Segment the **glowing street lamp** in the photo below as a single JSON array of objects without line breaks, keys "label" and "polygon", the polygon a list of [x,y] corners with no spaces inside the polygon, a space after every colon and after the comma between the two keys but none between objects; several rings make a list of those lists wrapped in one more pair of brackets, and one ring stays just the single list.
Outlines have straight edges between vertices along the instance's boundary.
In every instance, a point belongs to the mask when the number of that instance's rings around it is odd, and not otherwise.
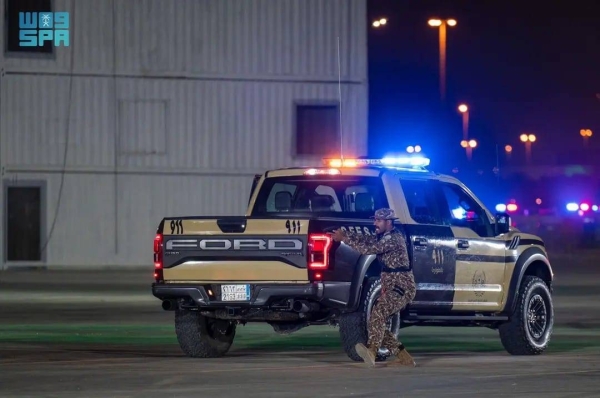
[{"label": "glowing street lamp", "polygon": [[530,142],[535,142],[536,140],[536,136],[532,134],[523,134],[520,136],[520,140],[525,143]]},{"label": "glowing street lamp", "polygon": [[584,144],[585,145],[587,146],[589,138],[592,137],[593,133],[590,129],[582,129],[580,130],[580,134],[583,138]]},{"label": "glowing street lamp", "polygon": [[465,148],[467,156],[467,157],[470,161],[472,157],[472,152],[474,148],[476,148],[478,144],[476,140],[472,139],[470,140],[462,140],[461,143],[461,147]]},{"label": "glowing street lamp", "polygon": [[469,113],[469,109],[467,105],[466,104],[462,104],[458,106],[458,110],[461,114],[462,112],[463,130],[463,140],[467,140],[468,138]]},{"label": "glowing street lamp", "polygon": [[447,26],[453,27],[457,25],[457,21],[454,19],[440,19],[432,18],[434,19],[429,19],[428,23],[430,27],[438,28],[439,32],[439,55],[440,93],[440,97],[442,101],[445,99],[446,89],[446,54],[447,32]]},{"label": "glowing street lamp", "polygon": [[385,18],[380,18],[380,19],[373,22],[372,25],[373,27],[378,28],[386,25],[387,23],[387,19]]},{"label": "glowing street lamp", "polygon": [[506,155],[507,159],[510,159],[513,149],[514,148],[510,145],[506,145],[504,148]]},{"label": "glowing street lamp", "polygon": [[531,163],[531,147],[532,143],[536,141],[537,137],[533,134],[521,134],[520,139],[525,145],[526,151],[526,159],[527,163]]}]

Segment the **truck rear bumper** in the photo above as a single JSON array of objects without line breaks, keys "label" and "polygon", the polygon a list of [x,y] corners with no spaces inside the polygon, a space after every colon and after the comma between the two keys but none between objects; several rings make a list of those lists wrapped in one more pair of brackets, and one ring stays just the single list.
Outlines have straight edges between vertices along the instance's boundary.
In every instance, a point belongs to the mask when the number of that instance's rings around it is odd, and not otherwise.
[{"label": "truck rear bumper", "polygon": [[331,283],[327,282],[315,282],[306,284],[251,284],[251,296],[249,301],[221,301],[219,292],[214,290],[220,289],[220,285],[198,285],[153,283],[152,288],[152,294],[160,300],[170,300],[182,298],[189,298],[200,307],[211,308],[222,308],[231,306],[242,307],[262,307],[267,306],[274,301],[282,299],[300,299],[316,301],[328,306],[342,308],[346,306],[350,283],[342,282]]}]

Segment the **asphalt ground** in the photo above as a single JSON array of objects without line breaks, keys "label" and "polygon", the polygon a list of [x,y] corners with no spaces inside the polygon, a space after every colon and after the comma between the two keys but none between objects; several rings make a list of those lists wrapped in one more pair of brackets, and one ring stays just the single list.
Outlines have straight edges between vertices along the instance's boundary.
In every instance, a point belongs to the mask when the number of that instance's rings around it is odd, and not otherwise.
[{"label": "asphalt ground", "polygon": [[597,282],[600,277],[600,267],[575,267],[572,262],[558,269],[555,293],[555,331],[549,348],[542,356],[516,357],[505,352],[495,331],[481,328],[448,328],[414,327],[402,329],[401,338],[418,363],[415,369],[381,363],[374,370],[351,360],[342,351],[337,328],[326,326],[313,326],[287,336],[277,335],[268,325],[252,324],[238,327],[236,339],[229,353],[223,358],[204,360],[185,357],[179,348],[175,337],[172,312],[165,312],[150,292],[151,274],[137,271],[79,272],[61,272],[9,271],[0,273],[0,397],[187,397],[207,395],[214,397],[344,397],[349,396],[431,397],[435,396],[596,397],[600,396],[600,290]]}]

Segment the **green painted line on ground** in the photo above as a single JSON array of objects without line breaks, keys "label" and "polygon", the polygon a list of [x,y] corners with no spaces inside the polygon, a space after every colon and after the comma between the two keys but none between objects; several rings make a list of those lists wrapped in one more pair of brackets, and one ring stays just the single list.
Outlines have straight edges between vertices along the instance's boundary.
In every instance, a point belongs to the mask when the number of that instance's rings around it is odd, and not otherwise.
[{"label": "green painted line on ground", "polygon": [[[151,346],[178,345],[173,325],[105,324],[52,324],[34,325],[0,325],[0,343],[5,342],[39,344],[85,344]],[[453,329],[450,333],[447,328],[414,327],[401,330],[401,341],[414,352],[448,352],[453,351],[476,352],[485,352],[504,351],[497,333],[491,330],[468,328]],[[284,350],[302,350],[307,348],[325,350],[339,350],[341,346],[338,329],[326,326],[313,326],[299,331],[291,335],[278,335],[267,325],[254,324],[238,327],[233,349]],[[600,349],[600,330],[586,330],[570,328],[556,328],[548,352],[562,352],[583,349]]]}]

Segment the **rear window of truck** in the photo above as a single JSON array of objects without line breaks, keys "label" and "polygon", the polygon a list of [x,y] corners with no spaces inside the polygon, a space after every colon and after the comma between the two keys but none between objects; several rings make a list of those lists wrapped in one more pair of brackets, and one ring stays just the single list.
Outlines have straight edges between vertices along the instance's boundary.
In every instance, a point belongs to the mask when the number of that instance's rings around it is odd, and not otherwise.
[{"label": "rear window of truck", "polygon": [[366,218],[370,217],[376,209],[388,206],[384,188],[380,179],[376,177],[348,176],[291,176],[267,178],[261,186],[252,212],[252,216],[274,215],[284,213],[288,213],[339,217]]}]

